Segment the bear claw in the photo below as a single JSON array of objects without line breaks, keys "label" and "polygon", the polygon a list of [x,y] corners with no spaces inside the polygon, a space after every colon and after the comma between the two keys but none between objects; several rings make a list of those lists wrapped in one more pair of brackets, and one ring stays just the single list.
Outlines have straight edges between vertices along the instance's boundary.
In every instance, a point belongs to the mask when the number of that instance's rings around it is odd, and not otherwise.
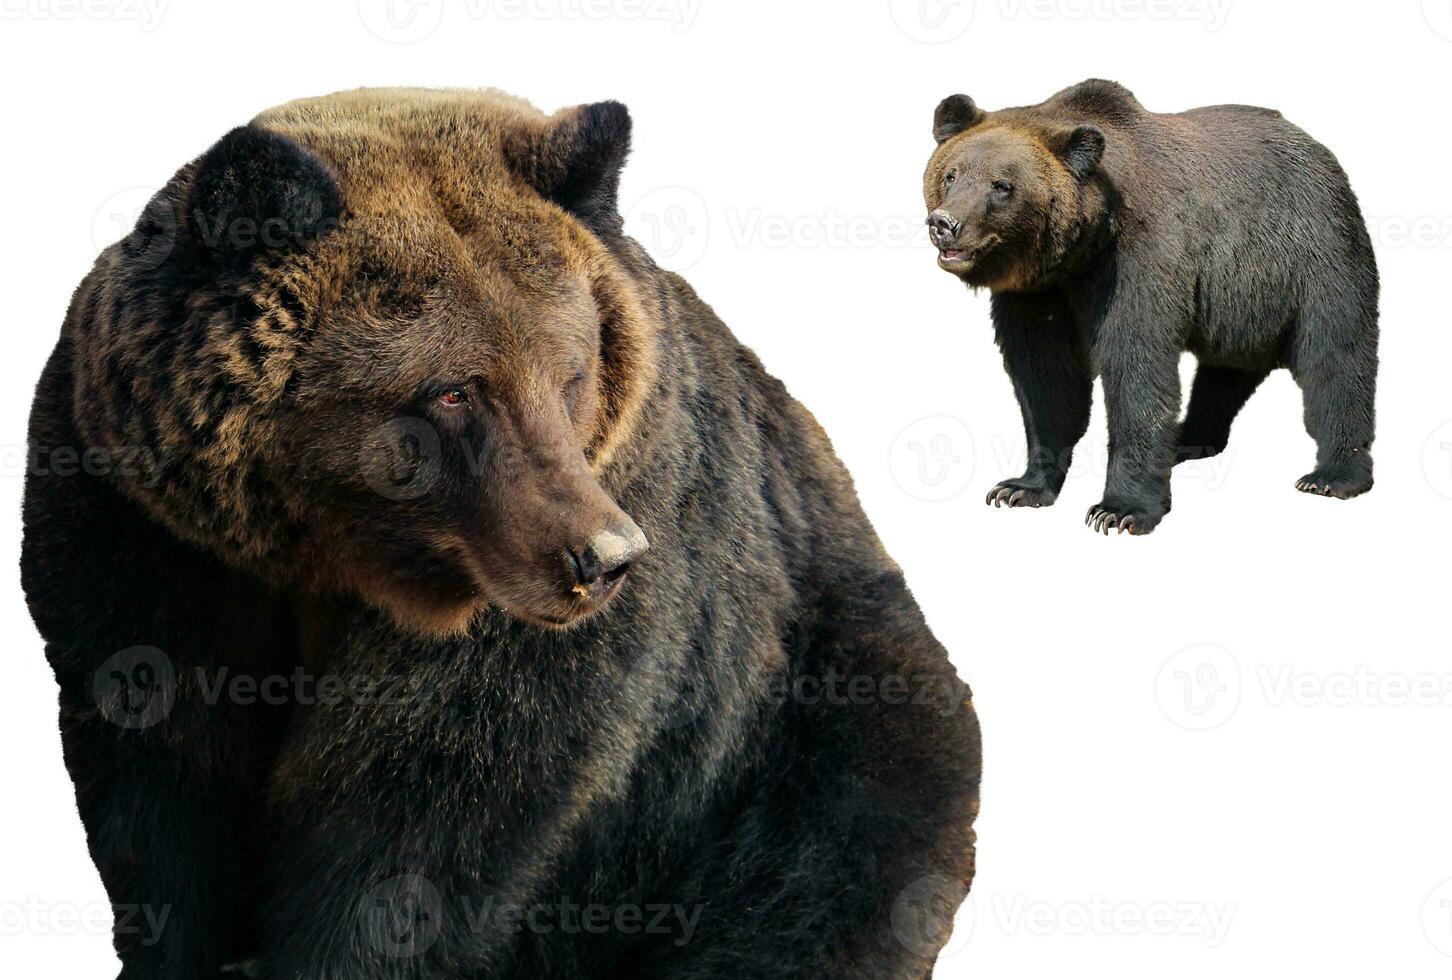
[{"label": "bear claw", "polygon": [[1085,517],[1085,525],[1095,532],[1108,535],[1111,530],[1116,530],[1119,534],[1143,535],[1153,530],[1157,520],[1134,512],[1120,513],[1101,504],[1090,508]]},{"label": "bear claw", "polygon": [[1371,486],[1371,480],[1359,480],[1318,473],[1311,473],[1297,480],[1295,484],[1296,489],[1302,492],[1339,499],[1349,499],[1367,491]]},{"label": "bear claw", "polygon": [[990,506],[1026,507],[1038,508],[1053,505],[1058,495],[1045,488],[1023,485],[1015,481],[1006,481],[993,487],[986,496],[985,503]]}]

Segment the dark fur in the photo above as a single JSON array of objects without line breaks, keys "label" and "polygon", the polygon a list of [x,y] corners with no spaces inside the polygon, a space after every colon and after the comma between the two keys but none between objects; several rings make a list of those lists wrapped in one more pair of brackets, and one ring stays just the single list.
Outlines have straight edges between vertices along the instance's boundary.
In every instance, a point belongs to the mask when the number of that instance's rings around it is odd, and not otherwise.
[{"label": "dark fur", "polygon": [[[997,338],[1023,412],[1030,459],[1026,473],[989,491],[989,503],[1043,507],[1054,502],[1088,420],[1093,376],[1103,382],[1110,432],[1110,465],[1104,498],[1087,517],[1094,529],[1149,533],[1170,508],[1170,469],[1176,461],[1216,455],[1226,447],[1233,418],[1270,370],[1288,367],[1304,392],[1306,428],[1318,444],[1316,470],[1297,481],[1298,489],[1338,497],[1354,496],[1371,488],[1377,339],[1378,276],[1366,226],[1347,178],[1331,153],[1274,111],[1242,106],[1207,107],[1173,115],[1148,113],[1127,89],[1091,79],[1036,106],[985,113],[964,96],[945,98],[934,117],[938,144],[923,183],[928,207],[953,219],[939,235],[969,257],[946,266],[974,287],[990,287]],[[1031,206],[994,197],[984,184],[1011,170],[1037,198]],[[1182,423],[1178,361],[1184,350],[1195,354],[1200,365]],[[994,246],[977,255],[971,248],[991,235]]]},{"label": "dark fur", "polygon": [[[118,934],[124,978],[195,980],[248,957],[276,980],[423,978],[926,977],[972,877],[980,746],[970,700],[859,507],[849,479],[817,425],[679,278],[661,271],[619,230],[612,189],[624,151],[623,110],[609,107],[547,119],[511,99],[462,93],[362,92],[283,107],[256,125],[293,146],[282,149],[289,194],[202,194],[227,206],[278,212],[305,198],[285,244],[219,270],[183,232],[159,264],[146,248],[175,212],[185,227],[195,177],[232,153],[186,167],[131,237],[108,250],[78,292],[37,394],[30,435],[34,450],[138,443],[161,450],[145,477],[36,468],[27,482],[23,583],[61,687],[61,730],[92,852],[112,900],[172,908],[161,942],[148,946]],[[420,628],[409,604],[459,573],[419,543],[446,529],[441,512],[358,495],[331,458],[357,458],[356,424],[328,407],[330,385],[362,383],[336,345],[369,336],[339,319],[356,294],[410,340],[404,357],[381,341],[360,362],[387,364],[348,412],[397,411],[395,384],[416,358],[449,352],[402,314],[438,291],[461,298],[470,284],[432,275],[420,287],[378,236],[350,239],[369,211],[401,217],[405,246],[445,208],[495,194],[476,207],[526,215],[495,245],[487,214],[466,210],[448,217],[482,279],[592,281],[602,321],[598,400],[592,380],[570,418],[599,485],[652,539],[617,598],[563,630],[539,626],[485,602],[456,629]],[[501,930],[468,921],[491,901],[524,907],[563,899],[611,908],[673,906],[700,911],[689,943],[682,932]],[[175,705],[159,724],[128,731],[103,718],[94,696],[96,671],[114,652],[140,643],[164,649],[176,669]],[[196,676],[226,667],[234,677],[309,673],[386,681],[386,696],[252,707],[228,696],[209,706]],[[311,566],[362,563],[348,539],[367,532],[421,572],[385,588],[362,574],[321,575]],[[908,679],[908,697],[778,697],[783,685],[830,675]],[[529,475],[512,456],[455,500],[527,488]],[[309,411],[329,421],[306,428],[318,458],[301,468],[257,441],[293,446]],[[334,507],[363,509],[316,533],[332,484]],[[318,228],[336,186],[343,209],[338,228]],[[426,880],[422,910],[391,885]],[[357,129],[357,120],[388,117],[390,138]],[[548,317],[531,336],[556,351]],[[532,383],[537,369],[514,365],[515,382]],[[270,136],[238,138],[277,151]]]}]

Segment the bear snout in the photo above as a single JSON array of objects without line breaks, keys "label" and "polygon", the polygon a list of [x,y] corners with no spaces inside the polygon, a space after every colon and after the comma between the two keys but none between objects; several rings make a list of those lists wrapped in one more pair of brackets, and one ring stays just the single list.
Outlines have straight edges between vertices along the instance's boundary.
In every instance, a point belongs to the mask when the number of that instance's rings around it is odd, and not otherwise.
[{"label": "bear snout", "polygon": [[623,520],[613,522],[597,533],[583,545],[566,549],[567,564],[573,577],[572,592],[593,602],[603,602],[614,593],[634,562],[648,550],[649,542],[642,530],[629,518],[622,515]]},{"label": "bear snout", "polygon": [[926,219],[932,244],[939,248],[943,248],[951,244],[956,238],[960,230],[960,223],[945,210],[940,208],[931,212]]}]

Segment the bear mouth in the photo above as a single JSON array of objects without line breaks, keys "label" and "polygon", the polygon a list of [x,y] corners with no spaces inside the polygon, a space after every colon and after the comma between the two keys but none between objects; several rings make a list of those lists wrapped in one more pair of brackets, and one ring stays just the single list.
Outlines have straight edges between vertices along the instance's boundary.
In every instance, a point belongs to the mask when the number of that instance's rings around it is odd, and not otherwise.
[{"label": "bear mouth", "polygon": [[527,605],[505,600],[495,600],[495,604],[514,617],[549,629],[567,629],[596,615],[618,595],[628,577],[628,569],[623,567],[606,574],[589,589],[574,588],[553,602]]},{"label": "bear mouth", "polygon": [[957,244],[939,247],[939,264],[944,268],[957,273],[966,272],[981,261],[986,254],[999,244],[1001,240],[998,235],[991,235],[975,245],[966,248]]}]

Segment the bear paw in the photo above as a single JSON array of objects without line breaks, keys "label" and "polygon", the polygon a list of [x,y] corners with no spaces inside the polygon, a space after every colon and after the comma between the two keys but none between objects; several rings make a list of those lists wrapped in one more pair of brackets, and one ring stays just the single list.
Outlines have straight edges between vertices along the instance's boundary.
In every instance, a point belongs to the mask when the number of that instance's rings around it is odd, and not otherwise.
[{"label": "bear paw", "polygon": [[1341,499],[1348,499],[1366,492],[1372,488],[1373,482],[1369,473],[1359,473],[1349,468],[1330,467],[1325,469],[1319,469],[1300,478],[1294,486],[1302,492]]},{"label": "bear paw", "polygon": [[1133,535],[1142,535],[1152,532],[1164,515],[1164,510],[1154,510],[1119,501],[1107,499],[1090,508],[1085,519],[1085,524],[1097,533],[1108,534],[1112,528],[1122,534],[1127,532]]},{"label": "bear paw", "polygon": [[991,489],[986,498],[986,504],[997,507],[1003,506],[1014,507],[1030,507],[1035,508],[1051,506],[1057,500],[1057,493],[1046,486],[1020,478],[1002,481]]}]

